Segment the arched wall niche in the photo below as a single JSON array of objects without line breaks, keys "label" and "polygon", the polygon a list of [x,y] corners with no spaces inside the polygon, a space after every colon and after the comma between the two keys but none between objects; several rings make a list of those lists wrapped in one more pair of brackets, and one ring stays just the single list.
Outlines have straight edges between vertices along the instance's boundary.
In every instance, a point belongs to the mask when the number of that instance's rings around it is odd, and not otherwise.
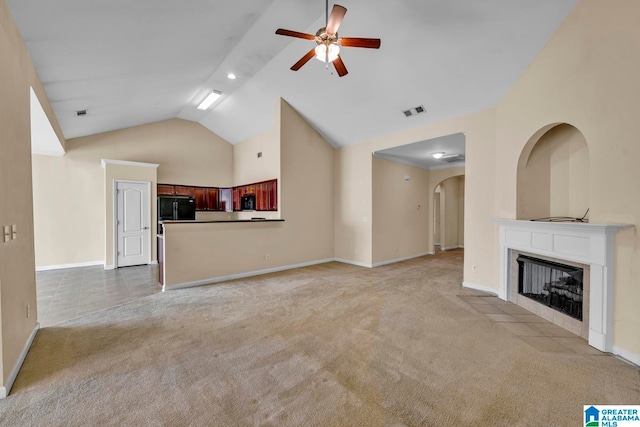
[{"label": "arched wall niche", "polygon": [[588,146],[583,134],[575,127],[566,123],[554,123],[542,128],[531,137],[523,149],[519,158],[517,174],[517,219],[525,220],[560,216],[578,218],[582,218],[589,207],[589,189],[590,183]]}]

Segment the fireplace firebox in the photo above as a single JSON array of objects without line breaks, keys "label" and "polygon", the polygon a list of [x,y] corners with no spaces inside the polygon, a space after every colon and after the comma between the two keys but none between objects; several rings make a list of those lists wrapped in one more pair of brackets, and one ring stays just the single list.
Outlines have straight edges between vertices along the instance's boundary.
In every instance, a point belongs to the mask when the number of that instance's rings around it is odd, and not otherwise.
[{"label": "fireplace firebox", "polygon": [[584,270],[581,268],[545,260],[523,255],[517,257],[518,269],[518,293],[533,300],[581,321],[583,313],[583,278]]}]

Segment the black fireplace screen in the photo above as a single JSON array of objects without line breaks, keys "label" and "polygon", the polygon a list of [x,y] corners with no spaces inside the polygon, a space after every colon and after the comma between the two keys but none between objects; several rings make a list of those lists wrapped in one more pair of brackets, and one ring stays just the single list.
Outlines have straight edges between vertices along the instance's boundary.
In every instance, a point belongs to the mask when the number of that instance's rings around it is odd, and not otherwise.
[{"label": "black fireplace screen", "polygon": [[583,269],[527,256],[521,255],[517,258],[519,268],[518,293],[577,319],[582,321],[583,303]]}]

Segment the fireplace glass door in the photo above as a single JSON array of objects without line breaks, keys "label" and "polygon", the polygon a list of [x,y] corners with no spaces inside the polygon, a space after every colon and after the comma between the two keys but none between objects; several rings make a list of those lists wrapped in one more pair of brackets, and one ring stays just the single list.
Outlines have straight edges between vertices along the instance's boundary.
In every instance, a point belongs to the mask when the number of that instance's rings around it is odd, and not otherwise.
[{"label": "fireplace glass door", "polygon": [[518,290],[519,294],[545,305],[579,320],[582,320],[583,306],[583,269],[581,268],[522,255],[517,258],[519,268],[518,283]]}]

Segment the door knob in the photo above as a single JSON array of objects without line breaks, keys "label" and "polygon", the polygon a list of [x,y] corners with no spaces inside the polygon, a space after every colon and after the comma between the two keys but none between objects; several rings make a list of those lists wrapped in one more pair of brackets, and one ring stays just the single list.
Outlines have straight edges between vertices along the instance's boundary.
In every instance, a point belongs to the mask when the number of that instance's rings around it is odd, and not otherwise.
[{"label": "door knob", "polygon": [[148,230],[149,228],[150,227],[147,226],[143,227],[143,230]]}]

